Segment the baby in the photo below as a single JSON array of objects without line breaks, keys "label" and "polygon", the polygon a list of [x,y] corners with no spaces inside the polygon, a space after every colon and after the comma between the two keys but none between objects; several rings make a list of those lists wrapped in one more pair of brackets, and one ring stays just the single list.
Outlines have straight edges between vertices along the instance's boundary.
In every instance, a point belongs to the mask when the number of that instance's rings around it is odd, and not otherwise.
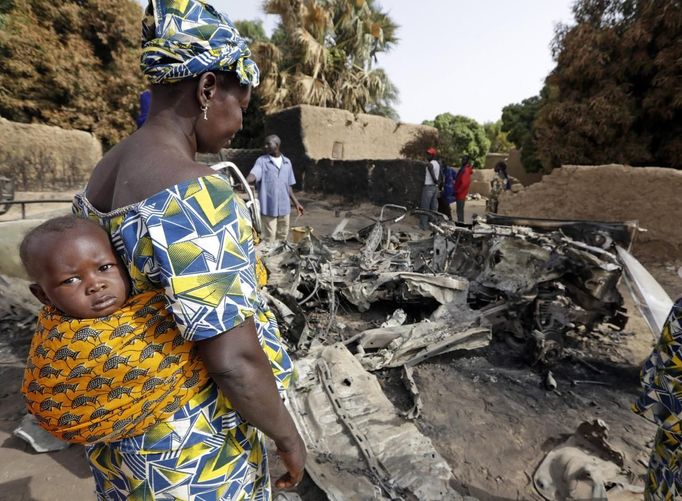
[{"label": "baby", "polygon": [[111,245],[107,234],[96,222],[73,216],[66,216],[49,220],[35,228],[26,235],[20,247],[20,258],[33,283],[29,286],[31,291],[43,304],[53,306],[67,316],[83,319],[105,317],[122,307],[130,294],[130,283],[126,272]]},{"label": "baby", "polygon": [[130,280],[105,231],[95,222],[74,216],[65,216],[46,221],[27,234],[20,247],[21,259],[32,281],[29,289],[45,306],[41,311],[29,353],[22,391],[26,398],[29,410],[47,431],[64,440],[79,443],[109,442],[144,433],[148,428],[170,416],[193,397],[208,381],[206,370],[192,348],[192,343],[183,340],[167,308],[167,300],[162,290],[153,290],[130,296]]}]

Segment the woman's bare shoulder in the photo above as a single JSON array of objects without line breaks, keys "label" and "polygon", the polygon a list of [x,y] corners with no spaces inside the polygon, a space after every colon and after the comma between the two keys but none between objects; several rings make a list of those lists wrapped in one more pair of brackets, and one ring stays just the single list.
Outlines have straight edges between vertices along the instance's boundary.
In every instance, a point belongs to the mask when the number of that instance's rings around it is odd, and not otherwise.
[{"label": "woman's bare shoulder", "polygon": [[90,202],[100,210],[111,210],[139,202],[163,190],[194,178],[210,175],[215,173],[210,167],[199,163],[171,148],[161,148],[140,140],[133,135],[120,143],[106,154],[96,166],[89,181],[86,194]]}]

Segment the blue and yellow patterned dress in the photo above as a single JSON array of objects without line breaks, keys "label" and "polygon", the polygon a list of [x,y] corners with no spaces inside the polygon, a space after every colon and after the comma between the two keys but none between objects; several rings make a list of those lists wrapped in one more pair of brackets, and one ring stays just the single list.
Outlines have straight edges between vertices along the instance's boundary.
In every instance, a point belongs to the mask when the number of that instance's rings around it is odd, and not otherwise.
[{"label": "blue and yellow patterned dress", "polygon": [[[169,300],[169,308],[183,337],[191,341],[206,339],[232,329],[250,316],[254,318],[260,342],[270,361],[280,392],[288,386],[292,365],[280,339],[276,320],[259,295],[255,275],[255,254],[250,216],[246,207],[234,193],[227,179],[219,174],[187,181],[160,192],[141,202],[107,213],[98,212],[81,193],[74,199],[74,212],[95,220],[109,232],[115,247],[131,275],[134,293],[163,287]],[[86,450],[100,500],[215,500],[270,499],[270,485],[266,454],[259,431],[245,422],[211,381],[168,420],[158,423],[141,435],[116,442],[89,446]]]},{"label": "blue and yellow patterned dress", "polygon": [[682,498],[682,298],[675,302],[662,330],[661,335],[651,354],[644,362],[640,375],[643,391],[632,407],[635,412],[646,417],[650,416],[659,427],[656,435],[647,473],[644,499],[649,500],[674,500]]}]

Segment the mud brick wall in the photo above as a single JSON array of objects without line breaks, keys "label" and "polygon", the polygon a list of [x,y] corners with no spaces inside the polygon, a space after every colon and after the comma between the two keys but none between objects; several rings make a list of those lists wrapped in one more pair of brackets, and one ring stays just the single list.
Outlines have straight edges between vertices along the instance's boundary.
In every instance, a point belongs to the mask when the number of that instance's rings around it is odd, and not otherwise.
[{"label": "mud brick wall", "polygon": [[679,253],[682,248],[682,234],[678,212],[677,202],[682,191],[682,171],[656,167],[634,167],[612,164],[599,166],[564,166],[545,176],[541,182],[532,185],[515,194],[504,193],[500,200],[500,213],[507,215],[567,219],[581,219],[611,221],[637,220],[647,231],[638,235],[637,240],[642,243],[654,243],[671,247]]},{"label": "mud brick wall", "polygon": [[84,186],[88,179],[92,169],[102,156],[102,146],[95,136],[87,132],[76,130],[68,130],[57,127],[38,124],[30,124],[16,123],[0,118],[0,175],[14,179],[16,190],[27,191],[47,191]]},{"label": "mud brick wall", "polygon": [[383,160],[401,158],[400,152],[404,145],[427,131],[438,134],[434,127],[398,122],[380,116],[364,114],[354,114],[345,110],[318,107],[307,105],[300,105],[266,116],[266,134],[278,134],[283,141],[282,151],[289,155],[298,155],[304,153],[313,159],[358,160],[366,159]]},{"label": "mud brick wall", "polygon": [[541,181],[545,172],[531,173],[527,173],[523,167],[520,156],[520,151],[516,149],[512,149],[509,153],[488,153],[484,169],[488,169],[492,170],[498,161],[505,161],[507,164],[507,173],[518,180],[524,187]]},{"label": "mud brick wall", "polygon": [[469,193],[473,194],[477,193],[485,197],[489,196],[490,190],[490,183],[495,175],[494,171],[491,169],[479,169],[475,168],[473,172]]},{"label": "mud brick wall", "polygon": [[413,207],[418,205],[426,166],[424,162],[399,158],[403,146],[425,131],[436,131],[431,127],[397,122],[381,117],[363,114],[354,115],[348,111],[301,105],[268,115],[265,122],[266,135],[277,134],[282,140],[281,150],[292,162],[297,183],[295,189],[339,195],[354,200],[370,201],[378,204],[393,203]]},{"label": "mud brick wall", "polygon": [[277,113],[267,115],[265,123],[266,136],[272,134],[279,136],[282,142],[281,147],[281,152],[291,160],[297,184],[295,186],[296,189],[311,190],[304,186],[304,175],[306,168],[313,160],[308,155],[305,148],[303,140],[303,131],[301,127],[301,121],[302,111],[300,106],[295,107],[288,108]]}]

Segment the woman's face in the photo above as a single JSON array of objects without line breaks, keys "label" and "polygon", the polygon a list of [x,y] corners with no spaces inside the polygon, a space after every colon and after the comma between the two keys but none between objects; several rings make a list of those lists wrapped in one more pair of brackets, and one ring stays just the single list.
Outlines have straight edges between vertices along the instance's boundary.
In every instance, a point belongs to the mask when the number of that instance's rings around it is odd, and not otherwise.
[{"label": "woman's face", "polygon": [[203,114],[199,119],[197,125],[197,151],[201,153],[217,153],[223,148],[227,147],[235,135],[242,127],[243,114],[248,107],[251,94],[251,86],[230,85],[220,87],[211,101],[207,113],[207,120],[203,120]]}]

